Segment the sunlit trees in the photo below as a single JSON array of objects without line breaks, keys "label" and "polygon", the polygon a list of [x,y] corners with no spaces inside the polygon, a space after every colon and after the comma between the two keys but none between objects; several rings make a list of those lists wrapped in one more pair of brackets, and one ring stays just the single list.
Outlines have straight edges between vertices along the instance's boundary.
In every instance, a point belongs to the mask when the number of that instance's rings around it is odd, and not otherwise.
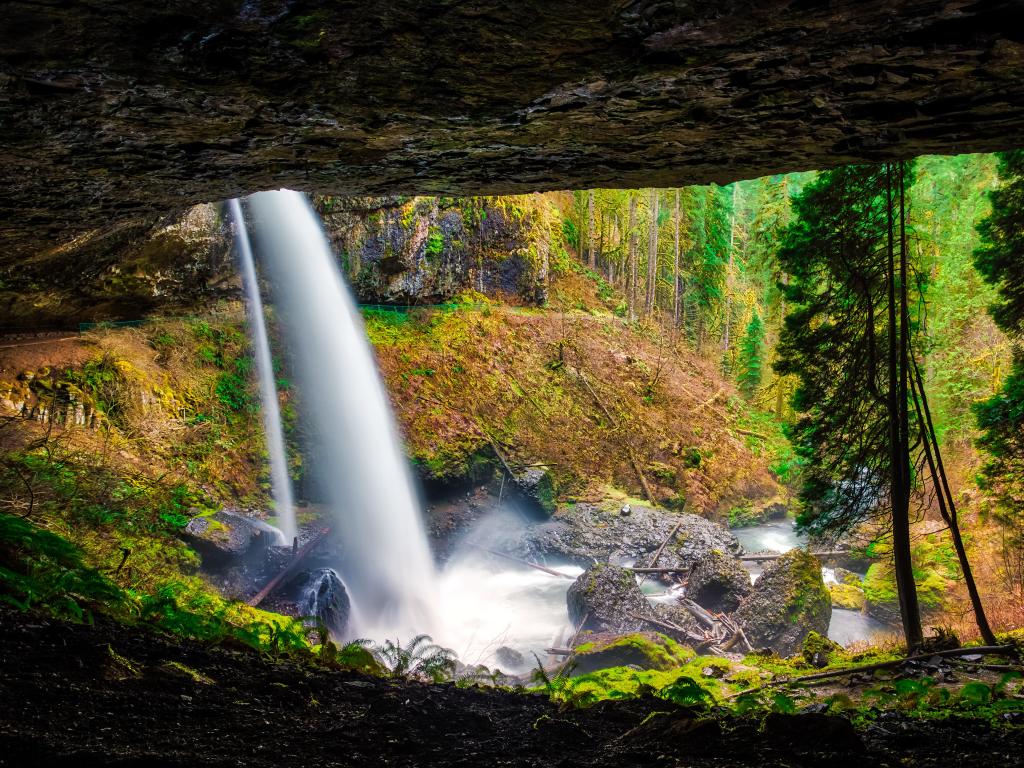
[{"label": "sunlit trees", "polygon": [[[1006,551],[1019,553],[1024,547],[1024,149],[1000,155],[999,175],[1003,185],[991,194],[992,212],[979,228],[983,243],[975,255],[975,265],[986,280],[997,288],[998,297],[990,309],[992,317],[1013,343],[1013,368],[996,395],[977,405],[976,411],[982,434],[979,444],[990,457],[983,471],[998,500],[998,516],[1007,533]],[[1018,588],[1024,586],[1024,564],[1019,556],[1008,559],[1007,570]]]}]

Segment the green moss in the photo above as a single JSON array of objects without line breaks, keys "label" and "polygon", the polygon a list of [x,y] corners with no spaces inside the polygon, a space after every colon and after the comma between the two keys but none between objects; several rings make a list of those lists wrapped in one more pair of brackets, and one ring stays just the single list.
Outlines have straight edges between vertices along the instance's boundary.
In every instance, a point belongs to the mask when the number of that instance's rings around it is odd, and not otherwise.
[{"label": "green moss", "polygon": [[842,584],[832,584],[828,585],[829,592],[831,597],[832,605],[839,608],[858,611],[863,610],[866,604],[866,597],[864,592],[860,587],[844,583]]}]

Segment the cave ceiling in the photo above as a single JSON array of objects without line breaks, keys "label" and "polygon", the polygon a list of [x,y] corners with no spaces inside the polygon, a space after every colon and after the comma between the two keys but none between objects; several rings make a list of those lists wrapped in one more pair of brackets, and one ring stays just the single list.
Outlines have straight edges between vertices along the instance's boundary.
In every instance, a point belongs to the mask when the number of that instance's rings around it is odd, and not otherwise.
[{"label": "cave ceiling", "polygon": [[331,194],[497,194],[603,186],[674,186],[934,153],[993,151],[1024,145],[1024,5],[1020,2],[704,0],[523,0],[220,1],[53,2],[5,2],[0,52],[0,168],[5,184],[0,203],[1,260],[20,259],[88,232],[262,189],[286,187]]}]

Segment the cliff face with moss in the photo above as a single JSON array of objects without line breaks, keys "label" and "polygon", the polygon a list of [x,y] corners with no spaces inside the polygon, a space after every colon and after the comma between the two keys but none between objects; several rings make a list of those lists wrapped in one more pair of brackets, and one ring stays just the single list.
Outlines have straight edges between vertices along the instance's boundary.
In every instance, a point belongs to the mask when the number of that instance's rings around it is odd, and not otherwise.
[{"label": "cliff face with moss", "polygon": [[445,302],[467,289],[515,303],[542,304],[547,300],[548,275],[553,261],[566,260],[557,195],[526,195],[508,197],[320,198],[317,204],[336,250],[360,300],[365,303],[424,304]]},{"label": "cliff face with moss", "polygon": [[[548,277],[553,264],[565,264],[560,194],[503,197],[319,198],[315,201],[331,241],[361,303],[422,305],[447,302],[466,289],[516,304],[543,304],[548,298]],[[22,263],[0,263],[0,329],[52,327],[74,329],[82,322],[137,320],[152,315],[201,314],[222,299],[236,298],[241,294],[232,252],[231,226],[217,205],[203,204],[177,217],[101,229],[64,245],[40,251]]]}]

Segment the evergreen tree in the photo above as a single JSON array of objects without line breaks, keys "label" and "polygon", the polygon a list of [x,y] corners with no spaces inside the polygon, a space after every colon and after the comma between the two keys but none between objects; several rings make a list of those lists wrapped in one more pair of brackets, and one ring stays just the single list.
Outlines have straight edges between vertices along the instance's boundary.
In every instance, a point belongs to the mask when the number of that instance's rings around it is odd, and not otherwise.
[{"label": "evergreen tree", "polygon": [[992,212],[979,227],[983,245],[975,253],[975,266],[987,281],[997,287],[998,299],[989,309],[993,319],[1010,338],[1013,348],[1013,368],[995,396],[977,405],[975,409],[982,434],[979,443],[991,456],[983,471],[999,500],[999,517],[1009,533],[1009,548],[1024,548],[1024,149],[999,155],[999,174],[1003,184],[991,194]]},{"label": "evergreen tree", "polygon": [[920,643],[921,628],[910,558],[909,517],[911,428],[908,391],[911,330],[908,306],[908,259],[903,214],[903,166],[853,166],[823,173],[793,201],[797,218],[786,228],[778,257],[791,281],[780,286],[789,307],[774,367],[782,375],[792,374],[799,379],[793,406],[801,415],[791,431],[795,449],[805,461],[799,523],[811,532],[834,536],[888,510],[892,526],[896,580],[908,646]]},{"label": "evergreen tree", "polygon": [[755,309],[747,326],[740,350],[740,367],[739,384],[741,391],[748,399],[752,399],[756,394],[762,382],[765,330],[759,314]]}]

